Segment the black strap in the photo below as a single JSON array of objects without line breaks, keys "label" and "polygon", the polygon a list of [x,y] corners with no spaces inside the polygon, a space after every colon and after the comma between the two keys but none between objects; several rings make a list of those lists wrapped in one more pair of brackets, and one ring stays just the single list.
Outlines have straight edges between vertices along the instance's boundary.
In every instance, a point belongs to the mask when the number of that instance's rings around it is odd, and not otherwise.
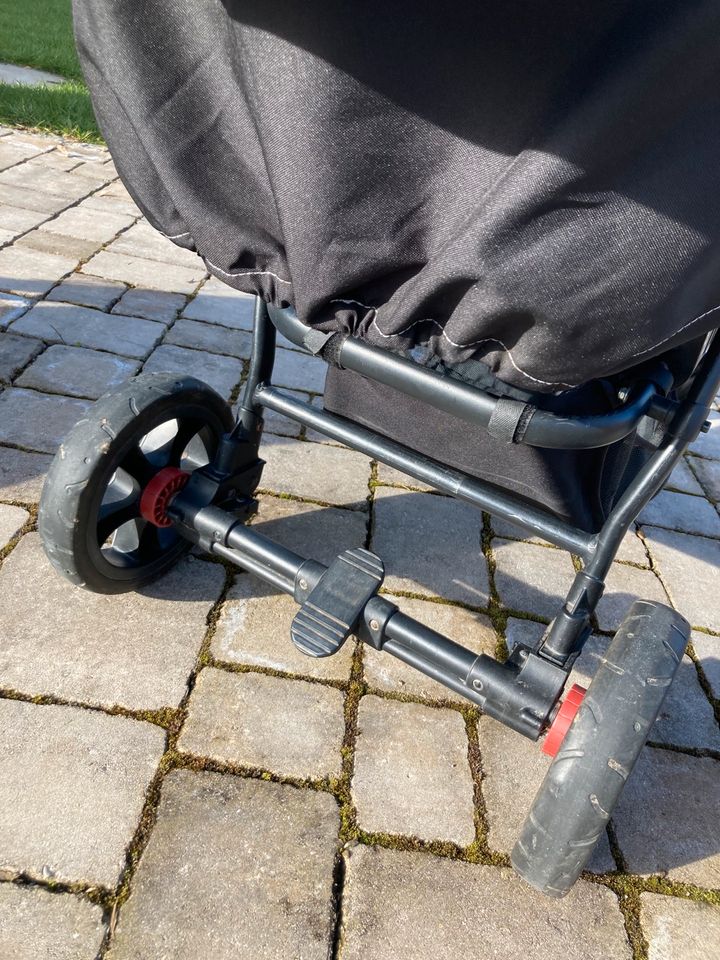
[{"label": "black strap", "polygon": [[505,443],[518,443],[522,442],[529,423],[537,408],[528,403],[510,398],[504,397],[498,399],[487,428],[491,436]]}]

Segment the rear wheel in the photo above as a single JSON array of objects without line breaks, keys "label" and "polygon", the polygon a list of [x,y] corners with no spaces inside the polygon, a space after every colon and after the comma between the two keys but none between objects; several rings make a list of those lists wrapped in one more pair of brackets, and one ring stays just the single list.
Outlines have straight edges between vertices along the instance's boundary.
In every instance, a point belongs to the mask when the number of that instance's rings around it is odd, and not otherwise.
[{"label": "rear wheel", "polygon": [[551,897],[564,897],[578,878],[608,822],[622,790],[646,740],[679,665],[689,639],[690,627],[686,620],[664,604],[636,600],[611,643],[536,796],[511,857],[514,869],[530,884]]},{"label": "rear wheel", "polygon": [[208,386],[195,378],[158,374],[142,374],[98,400],[68,434],[50,467],[39,508],[39,529],[46,552],[54,568],[73,583],[98,593],[111,594],[133,590],[148,584],[171,568],[190,545],[170,526],[160,526],[145,519],[141,505],[143,493],[157,485],[158,475],[189,473],[210,461],[223,434],[234,426],[229,405]]}]

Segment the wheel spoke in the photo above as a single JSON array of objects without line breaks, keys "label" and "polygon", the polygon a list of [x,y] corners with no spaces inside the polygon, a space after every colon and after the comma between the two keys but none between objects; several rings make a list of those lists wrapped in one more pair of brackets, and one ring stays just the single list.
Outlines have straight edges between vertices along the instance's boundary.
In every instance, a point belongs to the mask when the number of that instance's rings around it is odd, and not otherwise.
[{"label": "wheel spoke", "polygon": [[142,563],[147,554],[154,555],[161,549],[158,533],[158,529],[153,523],[146,522],[140,534],[137,551]]},{"label": "wheel spoke", "polygon": [[155,474],[158,468],[152,465],[141,451],[139,446],[134,446],[121,461],[120,467],[134,478],[139,484],[142,489]]},{"label": "wheel spoke", "polygon": [[177,432],[171,443],[167,463],[168,465],[179,466],[183,453],[194,436],[202,430],[204,423],[196,419],[186,419],[179,422]]},{"label": "wheel spoke", "polygon": [[140,517],[138,497],[131,498],[102,505],[99,512],[97,527],[98,544],[102,545],[120,527],[132,520]]}]

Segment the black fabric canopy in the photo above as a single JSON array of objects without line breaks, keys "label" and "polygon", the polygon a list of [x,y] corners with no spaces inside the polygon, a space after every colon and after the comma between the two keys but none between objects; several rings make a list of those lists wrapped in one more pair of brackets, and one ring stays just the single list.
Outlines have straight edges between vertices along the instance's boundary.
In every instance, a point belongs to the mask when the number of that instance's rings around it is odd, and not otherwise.
[{"label": "black fabric canopy", "polygon": [[153,224],[181,245],[198,249],[213,273],[236,288],[295,306],[301,320],[330,329],[347,329],[373,343],[404,351],[420,344],[447,363],[479,359],[511,386],[551,393],[624,369],[720,325],[720,4],[715,0],[546,0],[446,3],[399,0],[330,3],[246,0],[74,0],[78,46],[98,118],[127,187]]}]

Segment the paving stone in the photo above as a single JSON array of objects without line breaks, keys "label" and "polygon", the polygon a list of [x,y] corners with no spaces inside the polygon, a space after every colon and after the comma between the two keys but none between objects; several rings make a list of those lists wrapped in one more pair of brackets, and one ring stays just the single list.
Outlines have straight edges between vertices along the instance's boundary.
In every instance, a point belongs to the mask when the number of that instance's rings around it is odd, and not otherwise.
[{"label": "paving stone", "polygon": [[205,274],[204,266],[192,267],[164,264],[159,267],[157,262],[138,257],[101,251],[80,268],[85,273],[100,276],[104,278],[122,281],[131,285],[146,288],[188,294],[192,292]]},{"label": "paving stone", "polygon": [[86,196],[97,187],[94,183],[80,178],[74,178],[68,173],[35,164],[25,163],[7,169],[0,174],[0,182],[4,194],[6,186],[27,190],[43,191],[56,196],[68,198],[68,205]]},{"label": "paving stone", "polygon": [[369,492],[370,462],[366,456],[357,452],[340,448],[277,437],[267,437],[261,445],[260,455],[266,462],[261,481],[261,488],[272,492],[309,498],[333,504],[358,506],[366,509]]},{"label": "paving stone", "polygon": [[108,249],[111,253],[125,254],[161,262],[175,264],[201,270],[202,274],[206,272],[204,266],[197,253],[186,249],[177,245],[157,231],[145,221],[141,221],[133,226],[111,243]]},{"label": "paving stone", "polygon": [[720,631],[720,593],[717,588],[717,571],[720,564],[720,542],[708,538],[691,536],[686,534],[653,527],[645,527],[645,533],[650,549],[663,580],[677,609],[694,625]]},{"label": "paving stone", "polygon": [[118,704],[128,708],[152,710],[178,706],[207,628],[206,619],[224,584],[224,571],[216,564],[184,560],[161,580],[139,592],[108,597],[76,589],[52,570],[45,557],[37,534],[24,537],[3,564],[0,574],[0,618],[3,643],[0,652],[0,685],[32,695],[51,694],[65,699],[106,706]]},{"label": "paving stone", "polygon": [[367,515],[359,511],[343,510],[264,495],[260,497],[259,513],[251,526],[265,536],[302,555],[329,565],[338,554],[351,547],[363,546],[366,538]]},{"label": "paving stone", "polygon": [[657,719],[650,733],[649,740],[656,743],[668,744],[684,748],[697,749],[709,749],[720,753],[720,729],[714,715],[713,709],[700,685],[695,665],[688,657],[684,657],[664,701]]},{"label": "paving stone", "polygon": [[645,567],[649,567],[649,561],[644,544],[637,534],[635,526],[633,525],[621,542],[616,557],[618,561],[628,562]]},{"label": "paving stone", "polygon": [[235,290],[214,277],[210,277],[203,285],[196,296],[192,299],[183,312],[183,317],[202,321],[236,329],[252,331],[255,302],[256,297]]},{"label": "paving stone", "polygon": [[608,888],[580,880],[565,899],[551,900],[528,887],[509,870],[464,863],[421,853],[395,851],[357,845],[347,852],[346,883],[343,898],[343,960],[396,960],[402,956],[416,960],[446,960],[450,957],[507,960],[544,960],[559,956],[588,960],[628,960],[632,957],[617,899]]},{"label": "paving stone", "polygon": [[63,172],[68,172],[76,168],[81,161],[77,158],[72,158],[63,153],[58,150],[54,150],[49,152],[40,153],[40,155],[30,160],[27,166],[41,171],[53,170]]},{"label": "paving stone", "polygon": [[12,388],[0,394],[0,443],[10,443],[41,452],[54,453],[62,440],[70,429],[87,411],[89,403],[84,400],[44,394],[18,388]]},{"label": "paving stone", "polygon": [[694,631],[691,636],[691,641],[696,655],[712,691],[712,695],[720,701],[720,639],[698,631]]},{"label": "paving stone", "polygon": [[67,236],[43,230],[37,229],[23,235],[17,242],[16,246],[22,249],[33,250],[78,261],[89,257],[99,249],[101,245],[100,241],[85,240]]},{"label": "paving stone", "polygon": [[112,182],[115,178],[114,171],[106,167],[101,162],[90,160],[81,163],[72,170],[73,176],[78,177],[86,178],[90,180],[97,186],[108,184]]},{"label": "paving stone", "polygon": [[361,700],[358,711],[358,729],[352,791],[361,829],[371,832],[411,835],[424,840],[448,840],[463,846],[472,842],[475,836],[474,819],[473,784],[467,756],[468,743],[463,718],[459,712],[380,698],[369,694]]},{"label": "paving stone", "polygon": [[17,381],[18,386],[68,395],[96,399],[118,386],[137,373],[141,365],[139,361],[81,348],[56,345],[50,347],[24,371]]},{"label": "paving stone", "polygon": [[43,349],[43,345],[35,340],[7,333],[0,333],[0,384],[8,384],[19,371],[36,356]]},{"label": "paving stone", "polygon": [[0,294],[0,329],[7,327],[13,321],[24,313],[30,308],[32,301],[9,294]]},{"label": "paving stone", "polygon": [[0,203],[0,228],[11,231],[17,235],[26,231],[32,229],[42,223],[50,217],[50,213],[29,210],[2,203]]},{"label": "paving stone", "polygon": [[667,875],[672,879],[711,888],[720,886],[720,761],[692,756],[674,751],[645,747],[615,809],[613,817],[619,845],[631,873]]},{"label": "paving stone", "polygon": [[178,312],[186,302],[186,297],[181,294],[138,288],[131,288],[127,292],[113,308],[112,313],[134,316],[161,322],[167,325],[174,320]]},{"label": "paving stone", "polygon": [[229,591],[213,636],[211,648],[212,655],[220,661],[245,664],[317,678],[343,680],[349,680],[354,643],[348,640],[338,653],[326,658],[311,658],[300,652],[290,640],[290,625],[299,608],[291,597],[277,592],[275,588],[248,574],[242,574]]},{"label": "paving stone", "polygon": [[40,338],[46,341],[109,351],[136,358],[144,358],[164,334],[164,325],[138,318],[113,316],[90,308],[59,302],[44,301],[38,304],[14,323],[13,331]]},{"label": "paving stone", "polygon": [[132,199],[106,194],[107,187],[104,189],[85,198],[78,206],[87,209],[96,211],[102,214],[109,213],[115,215],[120,214],[131,215],[134,219],[141,216],[141,212]]},{"label": "paving stone", "polygon": [[102,908],[78,897],[68,894],[51,893],[39,887],[0,883],[0,955],[8,960],[95,960],[105,933]]},{"label": "paving stone", "polygon": [[607,577],[605,590],[597,606],[598,623],[601,630],[614,631],[618,629],[625,618],[633,601],[637,599],[656,601],[667,605],[669,601],[661,583],[652,571],[625,565],[613,564]]},{"label": "paving stone", "polygon": [[673,470],[665,485],[666,488],[684,493],[698,495],[702,495],[703,491],[685,459],[681,458],[677,465]]},{"label": "paving stone", "polygon": [[433,490],[431,486],[383,463],[378,463],[377,470],[377,474],[378,482],[382,484],[395,484],[426,492]]},{"label": "paving stone", "polygon": [[11,243],[15,238],[17,234],[13,231],[11,231],[0,228],[0,246],[5,246]]},{"label": "paving stone", "polygon": [[242,363],[237,359],[171,345],[162,344],[151,355],[144,366],[144,372],[165,372],[182,375],[194,376],[208,384],[222,396],[228,399],[241,378],[243,370]]},{"label": "paving stone", "polygon": [[[521,831],[522,826],[551,763],[551,758],[542,752],[540,743],[534,743],[490,718],[482,716],[478,725],[478,731],[483,771],[482,791],[486,806],[489,831],[488,843],[491,849],[509,854]],[[610,849],[607,835],[603,833],[587,865],[589,872],[600,873],[613,871],[617,868]]]},{"label": "paving stone", "polygon": [[47,300],[67,302],[106,311],[123,293],[127,289],[124,284],[95,277],[75,273],[50,291]]},{"label": "paving stone", "polygon": [[698,457],[692,458],[692,466],[708,496],[715,501],[720,501],[720,462],[713,460],[708,460]]},{"label": "paving stone", "polygon": [[11,500],[30,503],[35,503],[39,501],[43,483],[52,458],[48,455],[37,453],[32,453],[8,447],[0,447],[0,499]]},{"label": "paving stone", "polygon": [[3,183],[2,188],[2,203],[8,205],[27,210],[53,215],[71,206],[75,201],[72,197],[50,193],[40,189],[36,189]]},{"label": "paving stone", "polygon": [[21,144],[9,142],[0,143],[0,170],[4,170],[41,153],[42,150],[29,144]]},{"label": "paving stone", "polygon": [[109,960],[168,957],[174,960],[197,960],[200,956],[221,960],[327,960],[331,950],[333,921],[332,882],[339,817],[335,800],[327,793],[209,773],[174,771],[164,781],[158,819],[134,878],[132,892],[120,913],[116,934],[108,955]]},{"label": "paving stone", "polygon": [[28,512],[20,507],[0,503],[0,550],[2,550],[19,532],[29,518]]},{"label": "paving stone", "polygon": [[151,724],[89,710],[63,706],[45,706],[0,699],[0,864],[6,877],[23,873],[36,879],[99,884],[114,888],[125,863],[125,851],[138,825],[146,789],[155,772],[164,749],[165,731]]},{"label": "paving stone", "polygon": [[534,646],[540,639],[547,628],[545,624],[520,618],[510,617],[507,622],[505,634],[506,644],[510,652],[518,642],[530,646]]},{"label": "paving stone", "polygon": [[62,277],[76,267],[79,258],[65,258],[17,246],[0,249],[0,289],[22,296],[35,297],[45,294]]},{"label": "paving stone", "polygon": [[341,750],[344,734],[343,693],[333,687],[301,680],[290,680],[254,673],[234,673],[208,668],[200,673],[188,705],[188,715],[178,743],[179,750],[216,760],[269,771],[287,777],[318,779],[339,775],[341,771]]},{"label": "paving stone", "polygon": [[239,358],[248,358],[250,354],[252,337],[248,332],[232,330],[215,325],[181,318],[172,326],[164,342]]},{"label": "paving stone", "polygon": [[494,539],[492,546],[496,564],[495,581],[501,603],[509,608],[553,619],[563,604],[574,575],[574,570],[570,555],[563,551],[525,543]]},{"label": "paving stone", "polygon": [[648,960],[712,960],[720,954],[720,908],[716,905],[649,893],[642,893],[640,898],[642,930],[648,943]]},{"label": "paving stone", "polygon": [[[456,606],[388,595],[387,599],[397,604],[402,613],[439,632],[476,653],[495,655],[497,636],[487,616]],[[365,645],[363,649],[364,675],[370,687],[386,691],[430,699],[442,699],[468,704],[465,698],[392,656]]]},{"label": "paving stone", "polygon": [[[263,412],[264,427],[262,431],[266,434],[271,434],[279,436],[291,437],[297,439],[300,435],[301,429],[301,425],[266,408]],[[292,390],[284,390],[283,392],[287,395],[302,402],[308,402],[309,398],[308,394]]]},{"label": "paving stone", "polygon": [[702,497],[666,491],[661,491],[640,514],[639,522],[706,536],[720,536],[720,517],[714,508]]},{"label": "paving stone", "polygon": [[320,359],[300,352],[279,348],[276,352],[273,370],[273,383],[279,386],[320,393],[324,392],[324,387],[327,365]]},{"label": "paving stone", "polygon": [[422,493],[412,493],[390,488],[377,488],[374,502],[375,524],[371,549],[382,557],[387,571],[385,585],[390,590],[422,593],[479,605],[487,605],[489,593],[487,563],[480,549],[482,517],[479,511],[454,499]]},{"label": "paving stone", "polygon": [[704,457],[716,459],[720,459],[720,413],[714,411],[709,414],[708,419],[711,425],[708,434],[701,433],[698,437],[689,447],[690,451]]},{"label": "paving stone", "polygon": [[521,527],[497,516],[491,516],[491,526],[494,538],[522,540],[522,541],[549,546],[548,542],[540,537],[531,535]]}]

